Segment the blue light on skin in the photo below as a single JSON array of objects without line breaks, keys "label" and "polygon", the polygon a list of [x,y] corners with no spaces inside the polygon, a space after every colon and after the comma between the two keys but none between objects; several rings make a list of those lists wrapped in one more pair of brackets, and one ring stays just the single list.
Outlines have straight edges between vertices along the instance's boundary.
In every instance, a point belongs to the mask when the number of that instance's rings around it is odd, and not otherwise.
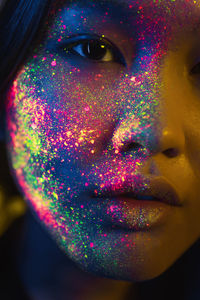
[{"label": "blue light on skin", "polygon": [[[44,28],[41,40],[16,77],[7,104],[8,149],[17,184],[37,217],[48,230],[70,259],[85,271],[100,277],[106,277],[123,281],[136,282],[152,279],[166,271],[199,237],[198,225],[200,206],[198,199],[200,175],[198,165],[200,158],[198,151],[200,142],[199,94],[198,77],[189,73],[193,66],[188,58],[196,46],[199,35],[191,30],[199,23],[200,7],[192,1],[164,1],[156,4],[151,1],[126,1],[122,11],[120,3],[120,16],[118,2],[85,2],[81,4],[77,1],[62,7],[60,11],[52,9],[54,20]],[[174,207],[171,216],[163,226],[148,232],[124,232],[110,231],[107,227],[106,214],[108,206],[112,204],[110,200],[97,203],[89,195],[91,189],[103,190],[107,186],[113,185],[118,186],[132,174],[134,185],[143,187],[139,173],[165,177],[175,186],[184,205],[181,209]],[[74,43],[74,36],[97,38],[101,35],[104,46],[109,45],[107,55],[112,60],[98,62],[82,56],[83,51],[75,54],[78,44],[69,47],[70,41]],[[123,208],[116,206],[113,215],[118,214],[124,216]],[[115,61],[114,53],[123,58],[125,60]],[[133,142],[139,146],[134,149]],[[126,211],[129,216],[134,212]],[[170,152],[176,153],[173,157]]]}]

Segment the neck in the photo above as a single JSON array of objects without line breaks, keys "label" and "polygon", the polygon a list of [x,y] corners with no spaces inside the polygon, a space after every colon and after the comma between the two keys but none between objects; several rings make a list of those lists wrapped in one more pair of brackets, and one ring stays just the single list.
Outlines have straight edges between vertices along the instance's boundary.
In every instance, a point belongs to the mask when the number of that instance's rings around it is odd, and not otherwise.
[{"label": "neck", "polygon": [[51,238],[38,223],[28,211],[25,221],[24,228],[18,251],[19,251],[17,264],[21,280],[26,290],[33,300],[47,299],[48,300],[59,299],[86,300],[91,300],[109,299],[122,300],[127,299],[128,293],[132,290],[131,298],[133,295],[133,283],[128,282],[96,277],[79,269],[57,246]]}]

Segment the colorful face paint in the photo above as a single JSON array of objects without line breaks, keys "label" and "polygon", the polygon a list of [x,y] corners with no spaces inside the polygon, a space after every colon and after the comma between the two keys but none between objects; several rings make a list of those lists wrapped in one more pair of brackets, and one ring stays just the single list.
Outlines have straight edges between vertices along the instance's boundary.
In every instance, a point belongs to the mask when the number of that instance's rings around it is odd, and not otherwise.
[{"label": "colorful face paint", "polygon": [[[199,192],[199,184],[200,172],[196,173],[200,155],[196,150],[200,141],[200,126],[195,130],[192,120],[200,114],[197,77],[191,80],[185,75],[188,67],[186,59],[193,50],[198,35],[193,31],[197,26],[200,14],[200,6],[198,1],[117,1],[77,1],[62,5],[57,0],[49,15],[38,44],[17,75],[9,91],[7,106],[7,125],[8,149],[12,170],[17,183],[25,198],[40,220],[45,225],[68,256],[84,269],[102,276],[125,280],[143,280],[158,275],[171,265],[199,236],[199,228],[196,224],[200,214],[200,203],[195,199]],[[140,192],[149,187],[150,182],[148,176],[163,176],[175,186],[182,202],[190,194],[187,208],[163,205],[148,209],[130,204],[131,199],[123,198],[119,194],[136,191]],[[154,228],[150,226],[165,210],[171,212],[162,224]],[[191,131],[196,134],[191,138]],[[189,40],[186,46],[185,37]],[[196,123],[200,122],[198,117]]]}]

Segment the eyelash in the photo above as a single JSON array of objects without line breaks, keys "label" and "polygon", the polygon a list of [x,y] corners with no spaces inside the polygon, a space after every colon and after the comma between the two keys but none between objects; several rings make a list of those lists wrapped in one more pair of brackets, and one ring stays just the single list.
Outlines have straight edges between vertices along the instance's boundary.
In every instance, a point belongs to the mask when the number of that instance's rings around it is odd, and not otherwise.
[{"label": "eyelash", "polygon": [[[122,54],[118,48],[112,43],[106,39],[104,39],[101,37],[92,37],[81,35],[83,36],[78,36],[70,38],[69,39],[67,43],[65,42],[60,45],[57,49],[62,55],[70,53],[77,56],[81,57],[82,59],[86,59],[91,62],[100,63],[116,62],[122,64],[122,65],[126,65],[125,60]],[[84,50],[87,48],[89,51],[89,43],[91,47],[95,48],[95,46],[100,49],[103,49],[105,53],[102,59],[96,59],[88,58],[85,53],[84,55]]]}]

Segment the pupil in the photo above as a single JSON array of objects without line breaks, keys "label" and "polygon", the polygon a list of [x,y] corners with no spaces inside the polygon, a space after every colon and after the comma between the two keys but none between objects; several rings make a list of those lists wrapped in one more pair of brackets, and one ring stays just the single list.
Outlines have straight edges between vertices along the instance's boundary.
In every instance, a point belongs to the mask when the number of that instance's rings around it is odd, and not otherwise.
[{"label": "pupil", "polygon": [[89,58],[94,60],[98,60],[102,59],[105,55],[107,50],[105,45],[101,43],[98,41],[93,40],[88,42],[88,41],[84,44],[83,45],[83,52],[85,56]]}]

